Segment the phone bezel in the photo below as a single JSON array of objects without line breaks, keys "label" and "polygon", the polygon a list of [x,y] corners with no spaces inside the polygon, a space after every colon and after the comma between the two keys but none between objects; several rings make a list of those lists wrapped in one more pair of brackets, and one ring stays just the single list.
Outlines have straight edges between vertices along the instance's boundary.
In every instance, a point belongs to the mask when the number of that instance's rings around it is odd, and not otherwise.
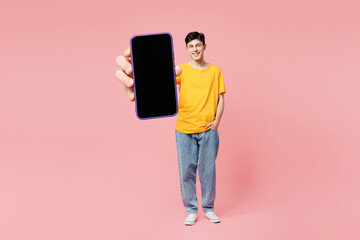
[{"label": "phone bezel", "polygon": [[131,55],[131,61],[133,72],[134,88],[135,106],[136,116],[141,120],[170,117],[176,116],[178,112],[178,101],[177,92],[176,77],[174,57],[173,43],[173,39],[172,35],[168,32],[160,32],[162,33],[157,33],[141,34],[133,35],[130,39],[130,47],[131,53],[133,52],[133,46],[132,42],[134,38],[141,37],[159,35],[168,35],[170,38],[171,44],[171,48],[173,71],[174,86],[175,94],[175,98],[176,110],[174,114],[164,115],[149,117],[143,117],[139,116],[138,110],[138,106],[136,90],[136,86],[135,81],[136,83],[136,78],[134,68],[133,54],[132,54]]}]

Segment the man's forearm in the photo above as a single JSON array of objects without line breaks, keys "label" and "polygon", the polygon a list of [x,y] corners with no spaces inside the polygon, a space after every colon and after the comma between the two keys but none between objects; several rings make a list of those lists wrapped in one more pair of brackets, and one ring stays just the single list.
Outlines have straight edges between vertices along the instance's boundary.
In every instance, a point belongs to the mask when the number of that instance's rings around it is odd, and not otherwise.
[{"label": "man's forearm", "polygon": [[220,122],[224,109],[224,94],[220,94],[219,97],[217,109],[216,114],[215,121],[214,121],[217,126],[221,123]]}]

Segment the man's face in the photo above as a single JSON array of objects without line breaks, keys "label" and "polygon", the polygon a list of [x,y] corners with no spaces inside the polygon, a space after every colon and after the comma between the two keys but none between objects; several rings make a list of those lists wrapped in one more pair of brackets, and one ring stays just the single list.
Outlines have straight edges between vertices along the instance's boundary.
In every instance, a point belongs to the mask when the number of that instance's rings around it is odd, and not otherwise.
[{"label": "man's face", "polygon": [[189,42],[188,43],[186,47],[189,53],[191,58],[196,61],[201,61],[204,57],[204,50],[206,49],[206,45],[203,44],[200,40],[196,39],[193,40]]}]

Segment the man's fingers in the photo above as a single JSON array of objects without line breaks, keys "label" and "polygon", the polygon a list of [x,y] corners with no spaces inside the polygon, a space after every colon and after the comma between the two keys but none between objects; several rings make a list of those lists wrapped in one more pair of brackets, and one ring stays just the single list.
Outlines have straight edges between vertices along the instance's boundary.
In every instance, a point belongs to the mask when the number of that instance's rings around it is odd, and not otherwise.
[{"label": "man's fingers", "polygon": [[130,88],[125,86],[125,90],[128,97],[131,102],[134,101],[135,97],[134,96],[134,92],[133,88]]},{"label": "man's fingers", "polygon": [[135,100],[133,85],[134,87],[134,82],[132,78],[131,54],[131,52],[130,48],[127,48],[124,53],[124,56],[120,56],[116,58],[116,63],[120,66],[122,70],[117,70],[115,74],[116,78],[121,82],[124,84],[125,91],[130,101],[134,101],[134,98]]},{"label": "man's fingers", "polygon": [[121,82],[127,87],[133,87],[133,85],[134,83],[132,78],[131,78],[127,75],[121,70],[117,70],[115,74],[116,78]]},{"label": "man's fingers", "polygon": [[131,52],[130,47],[129,47],[125,50],[124,55],[126,58],[130,58],[131,56]]},{"label": "man's fingers", "polygon": [[209,124],[204,127],[207,128],[208,128],[212,126],[213,124],[214,123],[209,123]]},{"label": "man's fingers", "polygon": [[130,76],[132,73],[132,68],[131,64],[125,56],[118,56],[116,59],[117,64],[122,68],[120,69],[123,69],[126,74]]},{"label": "man's fingers", "polygon": [[176,77],[177,76],[179,76],[181,74],[182,70],[180,66],[175,66]]}]

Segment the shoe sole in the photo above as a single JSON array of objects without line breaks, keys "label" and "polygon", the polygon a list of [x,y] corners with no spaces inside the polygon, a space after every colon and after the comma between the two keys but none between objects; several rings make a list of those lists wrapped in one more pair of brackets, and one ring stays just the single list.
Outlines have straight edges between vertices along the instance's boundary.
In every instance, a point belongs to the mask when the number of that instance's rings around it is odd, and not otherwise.
[{"label": "shoe sole", "polygon": [[205,215],[204,214],[204,218],[208,220],[213,223],[219,223],[222,221],[220,219],[216,220],[211,219],[209,218]]},{"label": "shoe sole", "polygon": [[183,223],[187,226],[191,226],[195,224],[195,221],[191,222],[185,222]]}]

